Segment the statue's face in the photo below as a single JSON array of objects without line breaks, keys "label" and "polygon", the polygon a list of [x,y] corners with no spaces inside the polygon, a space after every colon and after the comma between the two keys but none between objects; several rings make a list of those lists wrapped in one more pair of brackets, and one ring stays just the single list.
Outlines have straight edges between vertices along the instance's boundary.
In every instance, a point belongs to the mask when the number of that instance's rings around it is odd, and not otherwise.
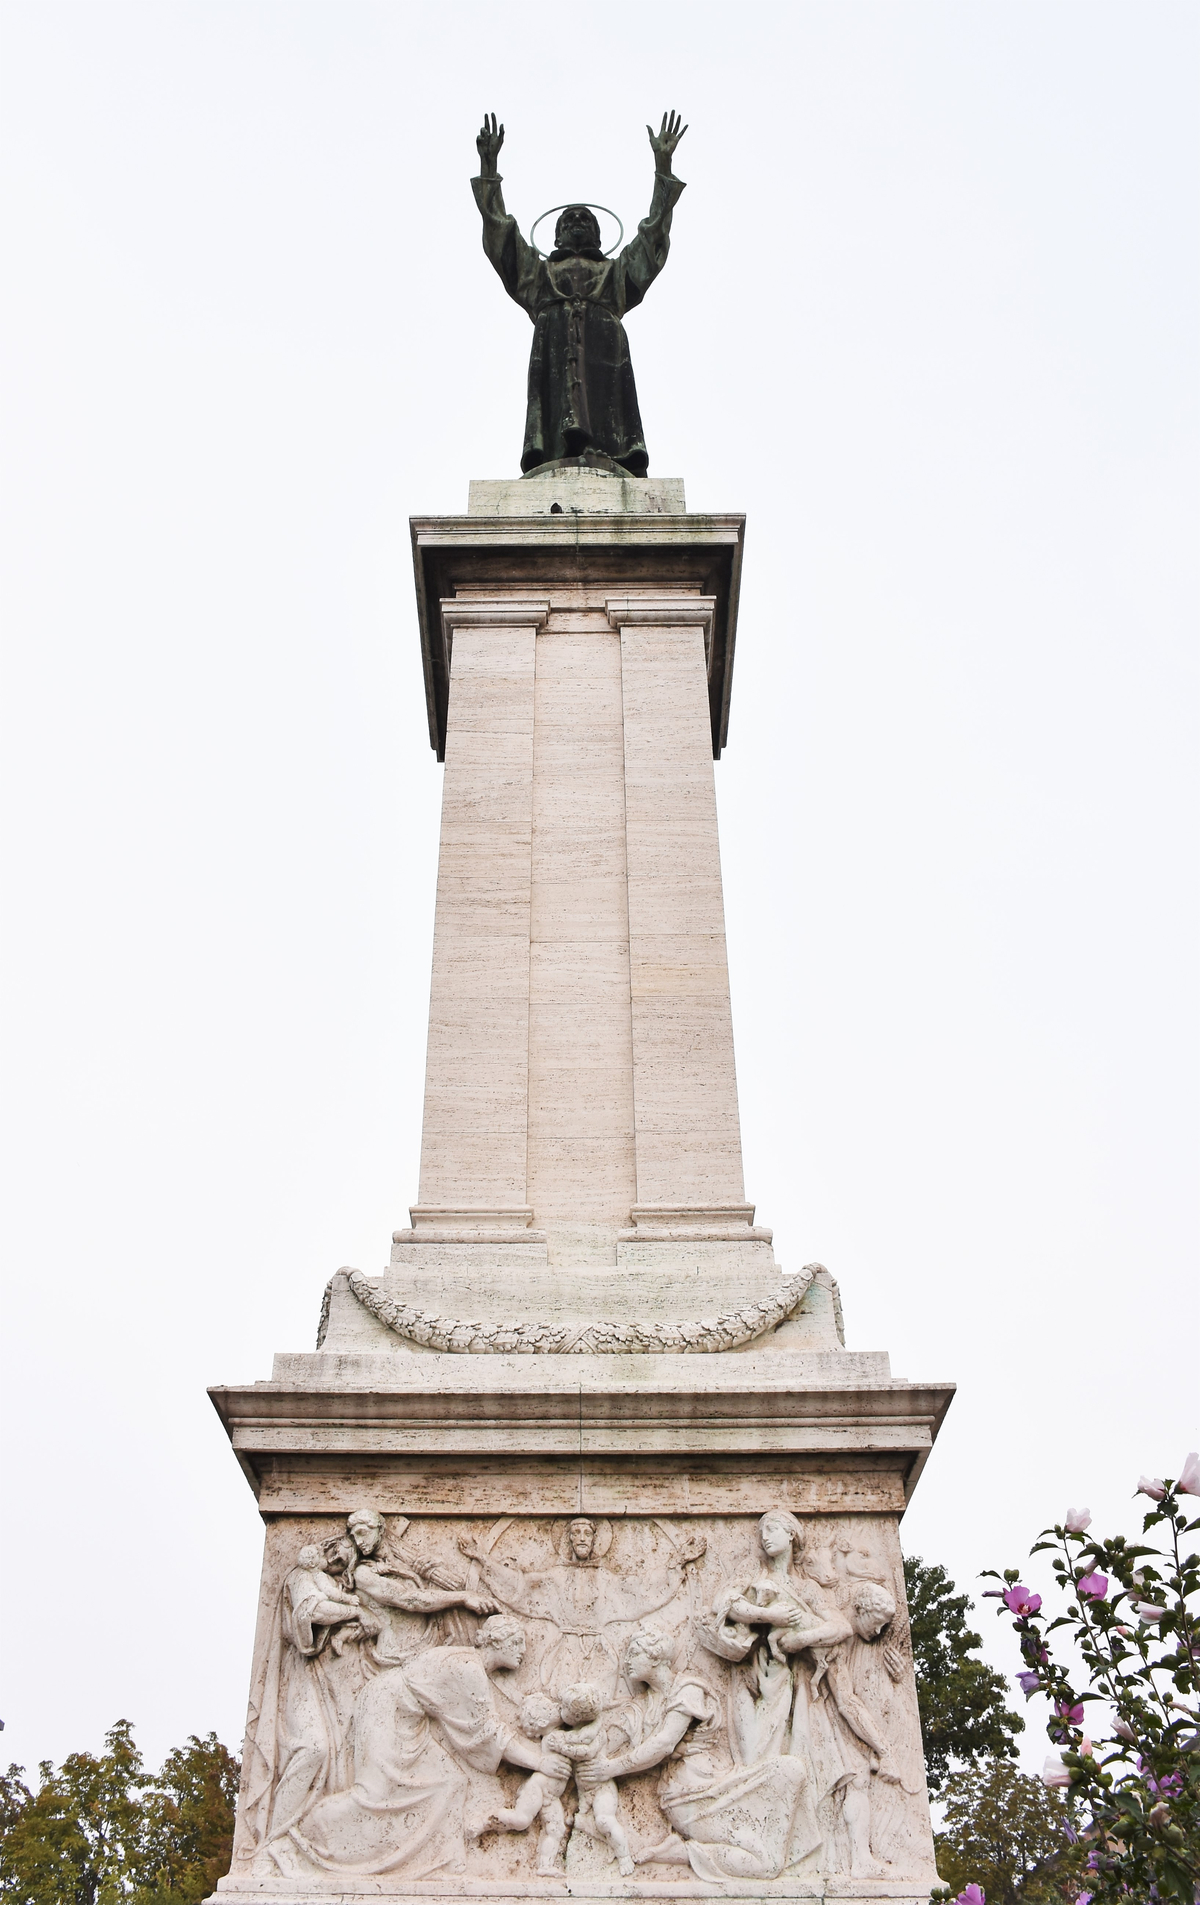
[{"label": "statue's face", "polygon": [[516,1671],[522,1664],[526,1649],[524,1633],[514,1632],[502,1639],[489,1642],[483,1651],[485,1670],[489,1672],[506,1671]]},{"label": "statue's face", "polygon": [[350,1533],[360,1553],[366,1557],[374,1554],[379,1545],[382,1532],[381,1528],[377,1523],[363,1519],[355,1519],[348,1524]]},{"label": "statue's face", "polygon": [[769,1516],[764,1518],[760,1528],[760,1539],[764,1552],[772,1558],[790,1549],[792,1544],[792,1536],[790,1530],[779,1520]]},{"label": "statue's face", "polygon": [[358,1557],[356,1546],[347,1535],[326,1544],[324,1549],[325,1567],[330,1574],[340,1574],[345,1572]]},{"label": "statue's face", "polygon": [[634,1683],[645,1681],[653,1669],[654,1664],[649,1654],[637,1640],[631,1640],[627,1648],[625,1662],[626,1673],[629,1680]]},{"label": "statue's face", "polygon": [[888,1625],[887,1617],[872,1611],[864,1612],[857,1609],[852,1617],[852,1624],[863,1639],[870,1640],[877,1640]]},{"label": "statue's face", "polygon": [[599,248],[600,236],[598,222],[588,208],[583,206],[573,206],[566,209],[558,219],[555,230],[555,248],[569,250]]},{"label": "statue's face", "polygon": [[878,1639],[889,1625],[896,1613],[895,1604],[886,1596],[875,1598],[864,1593],[853,1604],[850,1617],[853,1627],[862,1638],[871,1641]]},{"label": "statue's face", "polygon": [[578,1560],[583,1561],[590,1559],[593,1549],[595,1538],[595,1527],[588,1519],[575,1519],[569,1525],[569,1539],[572,1552]]}]

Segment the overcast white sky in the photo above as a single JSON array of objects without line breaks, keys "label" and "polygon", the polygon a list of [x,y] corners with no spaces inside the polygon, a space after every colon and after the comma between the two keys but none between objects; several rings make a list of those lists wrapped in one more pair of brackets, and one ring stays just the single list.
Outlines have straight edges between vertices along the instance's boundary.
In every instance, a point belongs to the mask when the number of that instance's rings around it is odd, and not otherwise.
[{"label": "overcast white sky", "polygon": [[[748,1186],[787,1266],[822,1259],[841,1280],[851,1347],[890,1349],[896,1373],[961,1385],[902,1536],[970,1587],[981,1566],[1013,1564],[1070,1500],[1125,1528],[1139,1468],[1175,1474],[1197,1438],[1196,85],[1200,15],[1190,0],[840,0],[591,8],[314,0],[9,0],[4,9],[8,426],[6,784],[7,1005],[6,1758],[62,1757],[129,1715],[151,1760],[195,1729],[240,1743],[262,1534],[204,1387],[269,1375],[271,1351],[311,1347],[324,1281],[342,1263],[377,1269],[416,1189],[440,778],[426,734],[406,518],[465,508],[468,479],[517,471],[529,329],[484,262],[469,184],[483,109],[506,121],[505,193],[522,222],[574,195],[643,215],[652,178],[644,121],[675,105],[688,117],[670,267],[628,326],[654,474],[684,476],[691,506],[749,513],[730,745],[717,771]],[[989,1651],[1015,1662],[985,1603]]]}]

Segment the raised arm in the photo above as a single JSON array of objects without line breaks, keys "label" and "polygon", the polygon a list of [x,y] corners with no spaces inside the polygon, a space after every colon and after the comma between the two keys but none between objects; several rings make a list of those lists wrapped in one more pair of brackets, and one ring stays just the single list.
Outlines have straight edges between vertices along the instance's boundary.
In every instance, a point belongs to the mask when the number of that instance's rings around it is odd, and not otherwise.
[{"label": "raised arm", "polygon": [[624,311],[637,305],[666,263],[673,209],[686,185],[673,174],[672,157],[686,129],[677,113],[664,114],[658,135],[649,125],[647,129],[655,160],[655,178],[650,209],[631,242],[623,248],[616,262],[621,307]]},{"label": "raised arm", "polygon": [[461,1607],[477,1614],[487,1614],[497,1611],[494,1602],[487,1596],[471,1594],[461,1590],[446,1592],[415,1587],[410,1580],[378,1572],[361,1563],[356,1572],[356,1583],[378,1604],[409,1614],[434,1613]]},{"label": "raised arm", "polygon": [[534,1618],[548,1618],[548,1611],[542,1591],[546,1583],[546,1574],[535,1571],[522,1571],[513,1564],[491,1556],[479,1543],[467,1537],[459,1540],[460,1550],[479,1565],[484,1586],[506,1606]]},{"label": "raised arm", "polygon": [[705,1538],[698,1536],[686,1541],[675,1558],[660,1570],[656,1570],[641,1581],[628,1582],[613,1580],[609,1585],[610,1604],[609,1619],[626,1621],[639,1619],[660,1608],[678,1592],[683,1582],[685,1568],[702,1557],[706,1549]]},{"label": "raised arm", "polygon": [[483,248],[509,295],[533,317],[535,313],[538,270],[541,263],[540,255],[525,241],[514,219],[506,212],[497,165],[498,155],[504,139],[504,126],[498,124],[495,114],[486,115],[476,142],[480,160],[480,173],[472,181],[472,188],[483,223]]}]

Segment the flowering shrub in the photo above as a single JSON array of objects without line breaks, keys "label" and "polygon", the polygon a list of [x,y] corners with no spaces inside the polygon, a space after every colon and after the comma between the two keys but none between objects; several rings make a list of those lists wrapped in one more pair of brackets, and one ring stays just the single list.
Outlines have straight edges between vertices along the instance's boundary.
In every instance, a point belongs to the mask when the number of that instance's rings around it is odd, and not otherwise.
[{"label": "flowering shrub", "polygon": [[[1181,1497],[1200,1496],[1200,1457],[1192,1453],[1177,1481],[1141,1477],[1138,1489],[1154,1504],[1144,1518],[1143,1533],[1162,1528],[1164,1545],[1088,1538],[1091,1517],[1087,1509],[1070,1509],[1063,1524],[1044,1532],[1031,1553],[1051,1552],[1056,1579],[1068,1603],[1066,1611],[1048,1619],[1040,1596],[1024,1587],[1013,1570],[989,1576],[1005,1585],[990,1592],[1013,1617],[1024,1666],[1017,1679],[1027,1699],[1043,1694],[1052,1705],[1046,1732],[1058,1750],[1046,1758],[1042,1781],[1068,1798],[1075,1823],[1064,1830],[1085,1849],[1085,1890],[1078,1891],[1076,1905],[1176,1900],[1189,1905],[1200,1896],[1200,1555],[1188,1541],[1200,1528]],[[1050,1636],[1068,1628],[1079,1665],[1063,1666],[1050,1653]],[[980,1905],[970,1887],[959,1895],[963,1905]],[[1095,1702],[1092,1735],[1087,1731],[1087,1704]]]}]

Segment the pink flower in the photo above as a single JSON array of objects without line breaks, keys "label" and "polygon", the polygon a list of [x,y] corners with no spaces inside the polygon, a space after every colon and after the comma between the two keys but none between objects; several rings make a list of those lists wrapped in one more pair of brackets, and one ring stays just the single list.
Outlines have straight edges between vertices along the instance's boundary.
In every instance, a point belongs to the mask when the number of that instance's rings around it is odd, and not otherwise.
[{"label": "pink flower", "polygon": [[963,1892],[953,1901],[953,1905],[985,1905],[985,1893],[977,1884],[972,1883],[967,1885]]},{"label": "pink flower", "polygon": [[1167,1612],[1166,1608],[1147,1603],[1138,1602],[1134,1604],[1139,1620],[1147,1624],[1159,1622]]},{"label": "pink flower", "polygon": [[1012,1612],[1020,1617],[1026,1617],[1037,1613],[1042,1604],[1041,1597],[1019,1584],[1007,1590],[1003,1596],[1004,1602]]},{"label": "pink flower", "polygon": [[1081,1740],[1079,1750],[1082,1757],[1091,1757],[1094,1751],[1092,1742],[1088,1736],[1084,1735]]},{"label": "pink flower", "polygon": [[1177,1491],[1200,1496],[1200,1452],[1193,1451],[1188,1454],[1181,1474],[1176,1484]]},{"label": "pink flower", "polygon": [[1158,1778],[1148,1776],[1147,1783],[1151,1791],[1161,1798],[1177,1797],[1183,1790],[1183,1776],[1178,1773],[1170,1773]]},{"label": "pink flower", "polygon": [[1089,1508],[1072,1508],[1068,1509],[1064,1525],[1067,1532],[1081,1534],[1090,1526],[1092,1518]]},{"label": "pink flower", "polygon": [[1091,1905],[1091,1901],[1093,1896],[1092,1892],[1083,1891],[1076,1895],[1075,1905]]},{"label": "pink flower", "polygon": [[1034,1671],[1018,1673],[1016,1679],[1022,1691],[1027,1697],[1039,1690],[1041,1684],[1039,1675]]},{"label": "pink flower", "polygon": [[1109,1585],[1109,1578],[1102,1573],[1095,1571],[1080,1578],[1077,1584],[1078,1591],[1081,1596],[1095,1600],[1100,1600],[1106,1597]]},{"label": "pink flower", "polygon": [[1136,1743],[1136,1736],[1132,1728],[1123,1720],[1118,1719],[1113,1725],[1113,1731],[1116,1736],[1129,1743]]},{"label": "pink flower", "polygon": [[1152,1478],[1142,1475],[1139,1479],[1138,1489],[1134,1492],[1146,1495],[1155,1501],[1160,1501],[1165,1497],[1166,1491],[1165,1483],[1160,1478]]},{"label": "pink flower", "polygon": [[1084,1717],[1084,1709],[1082,1704],[1074,1703],[1069,1699],[1056,1701],[1054,1710],[1059,1717],[1076,1726],[1081,1725]]},{"label": "pink flower", "polygon": [[1053,1754],[1046,1757],[1041,1776],[1044,1784],[1050,1788],[1064,1788],[1071,1784],[1071,1773],[1059,1755]]}]

